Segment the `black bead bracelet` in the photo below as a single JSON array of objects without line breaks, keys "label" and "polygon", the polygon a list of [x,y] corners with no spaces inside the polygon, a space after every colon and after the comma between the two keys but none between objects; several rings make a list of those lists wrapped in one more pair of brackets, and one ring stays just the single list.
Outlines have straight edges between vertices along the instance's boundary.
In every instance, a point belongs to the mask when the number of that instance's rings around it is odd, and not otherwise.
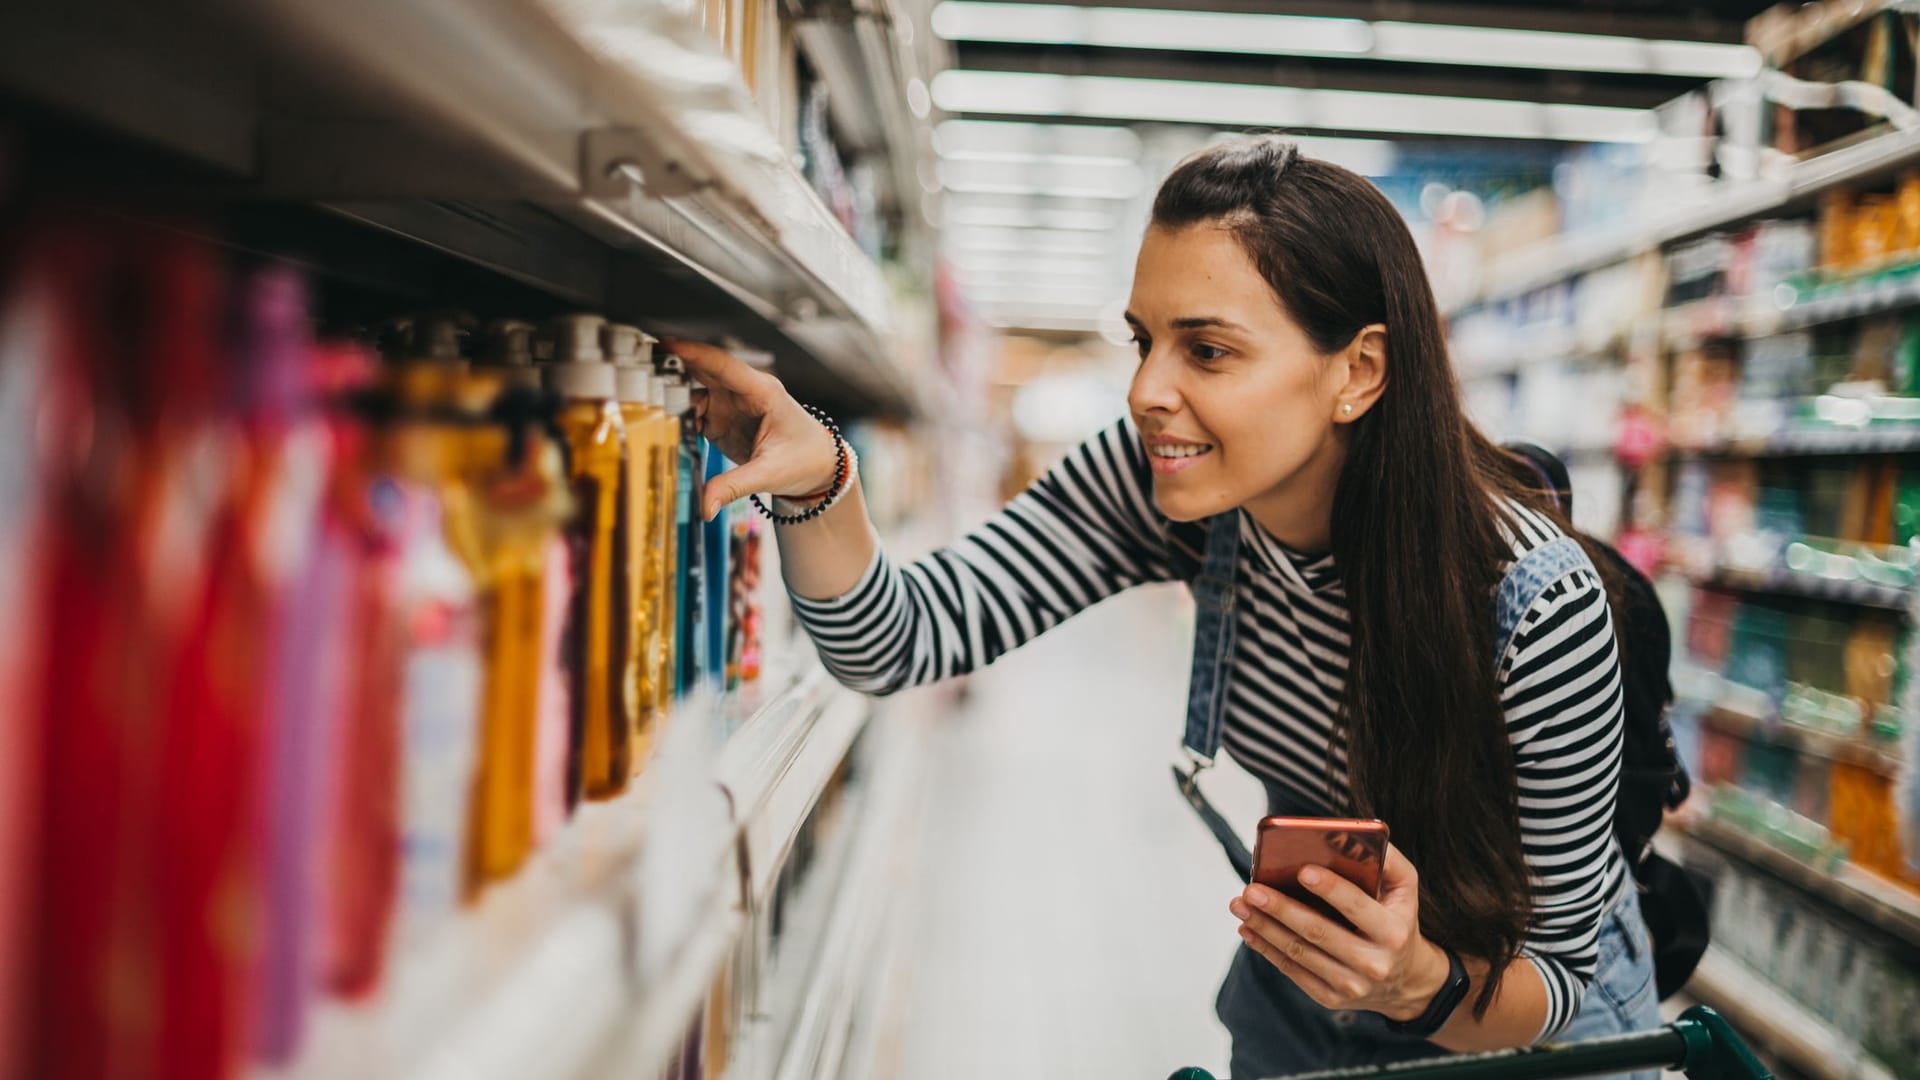
[{"label": "black bead bracelet", "polygon": [[757,494],[749,494],[750,501],[764,516],[777,525],[800,525],[817,518],[836,503],[850,479],[851,470],[848,447],[836,422],[822,410],[804,403],[801,407],[824,426],[835,444],[836,466],[834,480],[825,497],[815,505],[797,514],[783,515],[774,513]]}]

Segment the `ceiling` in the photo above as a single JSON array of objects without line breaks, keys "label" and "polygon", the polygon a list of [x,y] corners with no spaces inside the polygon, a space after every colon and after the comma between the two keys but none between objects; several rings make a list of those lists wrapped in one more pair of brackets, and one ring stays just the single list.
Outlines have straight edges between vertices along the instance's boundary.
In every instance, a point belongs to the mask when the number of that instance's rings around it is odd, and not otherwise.
[{"label": "ceiling", "polygon": [[1154,182],[1180,157],[1224,132],[1277,129],[1302,136],[1308,150],[1374,176],[1390,171],[1407,141],[1540,154],[1591,142],[1645,143],[1655,136],[1653,108],[1712,80],[1757,73],[1759,56],[1742,44],[1746,20],[1772,5],[1751,0],[1575,0],[1568,2],[1380,0],[1099,0],[1098,4],[1028,0],[945,0],[933,8],[932,25],[955,59],[932,85],[933,102],[950,118],[939,130],[938,212],[950,263],[965,293],[988,320],[1004,326],[1093,330],[1110,321],[1125,287]]}]

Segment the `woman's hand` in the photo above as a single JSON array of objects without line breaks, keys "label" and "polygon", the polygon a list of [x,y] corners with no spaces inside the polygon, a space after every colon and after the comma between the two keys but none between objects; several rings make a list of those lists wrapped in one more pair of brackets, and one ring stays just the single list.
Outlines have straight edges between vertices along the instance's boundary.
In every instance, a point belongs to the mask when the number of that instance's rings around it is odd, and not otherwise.
[{"label": "woman's hand", "polygon": [[669,339],[660,345],[685,361],[689,371],[706,388],[692,395],[701,432],[737,467],[707,482],[701,511],[704,520],[711,520],[725,504],[759,491],[793,499],[822,492],[833,486],[838,462],[834,441],[823,425],[794,401],[774,375],[754,369],[723,350],[699,343]]},{"label": "woman's hand", "polygon": [[1242,922],[1241,937],[1318,1003],[1330,1009],[1375,1011],[1395,1021],[1411,1021],[1424,1013],[1445,982],[1449,970],[1445,953],[1419,933],[1417,876],[1413,867],[1396,847],[1389,845],[1382,872],[1382,899],[1378,901],[1325,867],[1308,867],[1299,874],[1302,886],[1327,902],[1353,924],[1351,929],[1292,898],[1260,885],[1250,885],[1229,907]]}]

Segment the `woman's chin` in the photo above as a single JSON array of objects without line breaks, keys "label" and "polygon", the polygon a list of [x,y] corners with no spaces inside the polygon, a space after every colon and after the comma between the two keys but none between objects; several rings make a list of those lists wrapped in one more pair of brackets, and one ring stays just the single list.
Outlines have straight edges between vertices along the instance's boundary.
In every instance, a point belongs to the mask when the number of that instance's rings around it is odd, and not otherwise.
[{"label": "woman's chin", "polygon": [[1184,523],[1199,521],[1212,516],[1228,508],[1217,498],[1209,498],[1189,490],[1182,490],[1187,486],[1177,482],[1170,482],[1165,478],[1156,477],[1153,487],[1153,500],[1160,514],[1172,521]]}]

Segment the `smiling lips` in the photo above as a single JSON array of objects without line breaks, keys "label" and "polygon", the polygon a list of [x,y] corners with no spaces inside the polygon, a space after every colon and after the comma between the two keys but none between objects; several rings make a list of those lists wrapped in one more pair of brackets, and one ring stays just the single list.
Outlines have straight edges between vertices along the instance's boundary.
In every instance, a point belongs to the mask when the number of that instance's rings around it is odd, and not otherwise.
[{"label": "smiling lips", "polygon": [[1195,442],[1167,437],[1153,437],[1145,440],[1153,472],[1161,476],[1172,476],[1189,468],[1215,448],[1212,444]]}]

